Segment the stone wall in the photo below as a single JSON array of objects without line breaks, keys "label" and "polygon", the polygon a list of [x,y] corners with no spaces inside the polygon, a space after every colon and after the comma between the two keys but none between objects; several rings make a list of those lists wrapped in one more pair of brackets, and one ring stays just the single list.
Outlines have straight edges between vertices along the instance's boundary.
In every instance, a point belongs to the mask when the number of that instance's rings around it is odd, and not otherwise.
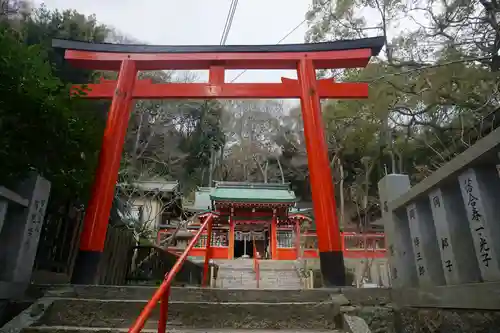
[{"label": "stone wall", "polygon": [[[386,287],[390,287],[390,271],[387,258],[368,259],[364,258],[355,259],[351,258],[345,258],[344,261],[346,270],[352,274],[352,278],[349,278],[349,281],[354,280],[353,283],[349,282],[349,286],[353,284],[357,286],[362,285],[364,278],[367,278],[367,282],[375,284],[379,286]],[[313,258],[315,259],[300,259],[298,262],[303,271],[313,270],[315,273],[320,271],[320,266],[319,259]]]},{"label": "stone wall", "polygon": [[341,292],[349,301],[341,307],[341,312],[346,315],[359,317],[364,320],[372,332],[377,333],[464,333],[500,333],[500,283],[478,283],[458,286],[447,286],[420,288],[387,289],[383,288],[370,289],[348,288],[341,288]]},{"label": "stone wall", "polygon": [[399,310],[395,311],[395,317],[397,318],[398,326],[402,329],[397,332],[412,333],[456,333],[460,332],[469,333],[495,333],[500,332],[500,311],[452,309],[430,309],[408,308],[404,308]]}]

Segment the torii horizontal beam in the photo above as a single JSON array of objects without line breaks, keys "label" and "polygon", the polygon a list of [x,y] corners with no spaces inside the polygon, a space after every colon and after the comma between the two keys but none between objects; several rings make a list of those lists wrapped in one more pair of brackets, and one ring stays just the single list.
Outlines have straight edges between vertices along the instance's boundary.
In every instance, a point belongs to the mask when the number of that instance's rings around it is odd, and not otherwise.
[{"label": "torii horizontal beam", "polygon": [[[180,99],[184,98],[193,99],[233,99],[252,98],[277,99],[300,98],[300,86],[298,80],[282,78],[282,83],[224,83],[220,84],[206,83],[177,83],[155,84],[149,79],[137,80],[135,84],[132,98],[137,99]],[[320,98],[353,99],[362,99],[368,97],[368,84],[364,83],[336,83],[331,79],[317,80],[318,86],[318,94]],[[101,79],[100,83],[83,85],[73,85],[74,90],[84,92],[83,97],[91,99],[112,99],[117,85],[117,81]]]},{"label": "torii horizontal beam", "polygon": [[372,56],[377,55],[384,44],[384,37],[374,37],[355,40],[305,44],[273,45],[187,46],[126,45],[103,43],[93,43],[56,39],[52,43],[54,48],[65,50],[65,59],[76,67],[97,70],[107,70],[118,71],[123,60],[131,60],[136,61],[136,70],[201,70],[208,69],[212,66],[222,66],[227,70],[242,69],[296,69],[299,61],[303,59],[312,60],[315,69],[357,68],[365,67]]}]

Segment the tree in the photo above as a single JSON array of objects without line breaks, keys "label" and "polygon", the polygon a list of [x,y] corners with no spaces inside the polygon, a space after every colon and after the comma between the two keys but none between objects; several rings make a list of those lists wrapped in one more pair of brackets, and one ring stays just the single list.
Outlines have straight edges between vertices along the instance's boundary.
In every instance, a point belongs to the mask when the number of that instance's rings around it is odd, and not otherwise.
[{"label": "tree", "polygon": [[244,101],[233,101],[227,104],[228,108],[223,124],[226,135],[226,145],[224,149],[225,156],[222,167],[224,180],[263,182],[284,182],[284,174],[280,159],[280,150],[276,142],[276,133],[280,130],[284,115],[283,105],[280,101],[262,100],[246,100]]},{"label": "tree", "polygon": [[498,4],[490,1],[459,1],[415,0],[411,2],[371,0],[337,1],[322,0],[313,2],[313,7],[307,14],[309,29],[305,37],[306,41],[313,42],[380,35],[386,36],[387,42],[380,57],[376,59],[364,70],[322,71],[321,76],[331,76],[344,81],[368,82],[370,86],[370,98],[364,101],[327,101],[324,105],[324,117],[330,153],[333,162],[335,181],[345,183],[343,196],[347,201],[347,210],[362,210],[378,204],[376,183],[387,172],[408,173],[414,183],[421,180],[469,146],[472,142],[485,133],[484,126],[499,107],[498,94],[498,61],[499,33],[496,15]]},{"label": "tree", "polygon": [[102,75],[97,72],[79,69],[64,61],[64,55],[60,50],[56,50],[51,47],[52,39],[57,38],[94,42],[98,43],[106,40],[110,29],[104,25],[98,24],[95,15],[87,16],[81,14],[74,10],[56,11],[51,11],[42,5],[41,7],[34,9],[30,16],[28,16],[22,26],[21,30],[26,44],[29,45],[42,45],[45,49],[49,60],[52,64],[54,69],[54,74],[60,78],[64,83],[90,83]]},{"label": "tree", "polygon": [[[4,0],[2,4],[8,4],[9,14],[1,17],[4,48],[0,52],[4,62],[2,66],[2,90],[4,94],[0,119],[5,142],[3,151],[4,161],[9,161],[2,165],[3,184],[13,184],[29,170],[40,172],[52,182],[51,201],[51,209],[58,210],[60,205],[65,206],[68,202],[87,199],[94,175],[107,109],[106,103],[88,102],[79,98],[70,98],[68,84],[76,82],[91,82],[95,75],[92,71],[78,70],[63,62],[63,54],[56,52],[51,46],[51,38],[67,38],[103,42],[108,30],[105,26],[97,24],[95,17],[86,17],[74,11],[49,11],[44,7],[34,8],[30,1],[14,0]],[[17,94],[14,98],[12,88]]]},{"label": "tree", "polygon": [[70,98],[69,89],[53,74],[51,66],[47,59],[46,51],[42,45],[28,46],[24,44],[21,36],[4,23],[0,33],[0,83],[0,130],[2,134],[2,147],[0,151],[0,157],[2,161],[0,183],[10,185],[17,182],[28,171],[35,170],[51,180],[54,194],[71,196],[75,193],[80,193],[88,187],[93,175],[100,139],[100,122],[91,114],[85,112],[84,103],[78,98]]}]

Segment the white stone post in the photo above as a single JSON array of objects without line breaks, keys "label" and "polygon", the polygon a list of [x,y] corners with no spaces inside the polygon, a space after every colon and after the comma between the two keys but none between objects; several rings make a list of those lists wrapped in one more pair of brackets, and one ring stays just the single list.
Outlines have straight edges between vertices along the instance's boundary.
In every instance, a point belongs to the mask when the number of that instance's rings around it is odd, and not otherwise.
[{"label": "white stone post", "polygon": [[410,189],[410,183],[408,175],[394,174],[388,174],[379,181],[378,185],[382,211],[382,217],[384,224],[384,229],[386,240],[387,254],[391,271],[392,285],[395,287],[412,286],[416,284],[417,280],[413,258],[413,253],[406,214],[403,212],[394,212],[389,209],[390,202],[394,200],[406,192]]},{"label": "white stone post", "polygon": [[417,200],[417,201],[408,205],[406,209],[408,217],[411,240],[413,248],[414,259],[416,271],[420,286],[445,285],[445,280],[443,270],[441,264],[440,255],[433,218],[428,200]]},{"label": "white stone post", "polygon": [[460,187],[466,211],[477,259],[483,280],[488,281],[496,281],[500,280],[500,264],[499,260],[500,248],[500,242],[492,237],[494,236],[499,237],[500,228],[499,217],[500,204],[498,200],[499,187],[498,175],[494,169],[489,170],[485,168],[477,169],[470,168],[464,172],[459,176]]},{"label": "white stone post", "polygon": [[465,208],[462,204],[462,197],[458,183],[453,183],[434,190],[429,193],[429,198],[441,257],[441,261],[447,285],[476,282],[480,282],[480,273],[475,254],[474,247]]},{"label": "white stone post", "polygon": [[26,181],[22,182],[15,192],[20,196],[29,200],[27,207],[8,210],[5,221],[0,234],[0,288],[0,299],[7,296],[14,297],[21,296],[30,281],[46,210],[51,186],[50,182],[38,175],[32,174]]}]

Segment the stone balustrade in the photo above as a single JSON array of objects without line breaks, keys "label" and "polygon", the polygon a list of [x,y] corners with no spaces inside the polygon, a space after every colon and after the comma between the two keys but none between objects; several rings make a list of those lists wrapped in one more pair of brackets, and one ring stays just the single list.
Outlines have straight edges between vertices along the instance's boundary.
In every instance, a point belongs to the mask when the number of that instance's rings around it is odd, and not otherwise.
[{"label": "stone balustrade", "polygon": [[500,215],[500,179],[499,175],[500,129],[496,129],[467,150],[443,166],[423,181],[411,187],[409,177],[401,174],[388,174],[378,183],[386,238],[387,254],[391,268],[392,287],[426,287],[500,281],[500,223],[497,219]]}]

